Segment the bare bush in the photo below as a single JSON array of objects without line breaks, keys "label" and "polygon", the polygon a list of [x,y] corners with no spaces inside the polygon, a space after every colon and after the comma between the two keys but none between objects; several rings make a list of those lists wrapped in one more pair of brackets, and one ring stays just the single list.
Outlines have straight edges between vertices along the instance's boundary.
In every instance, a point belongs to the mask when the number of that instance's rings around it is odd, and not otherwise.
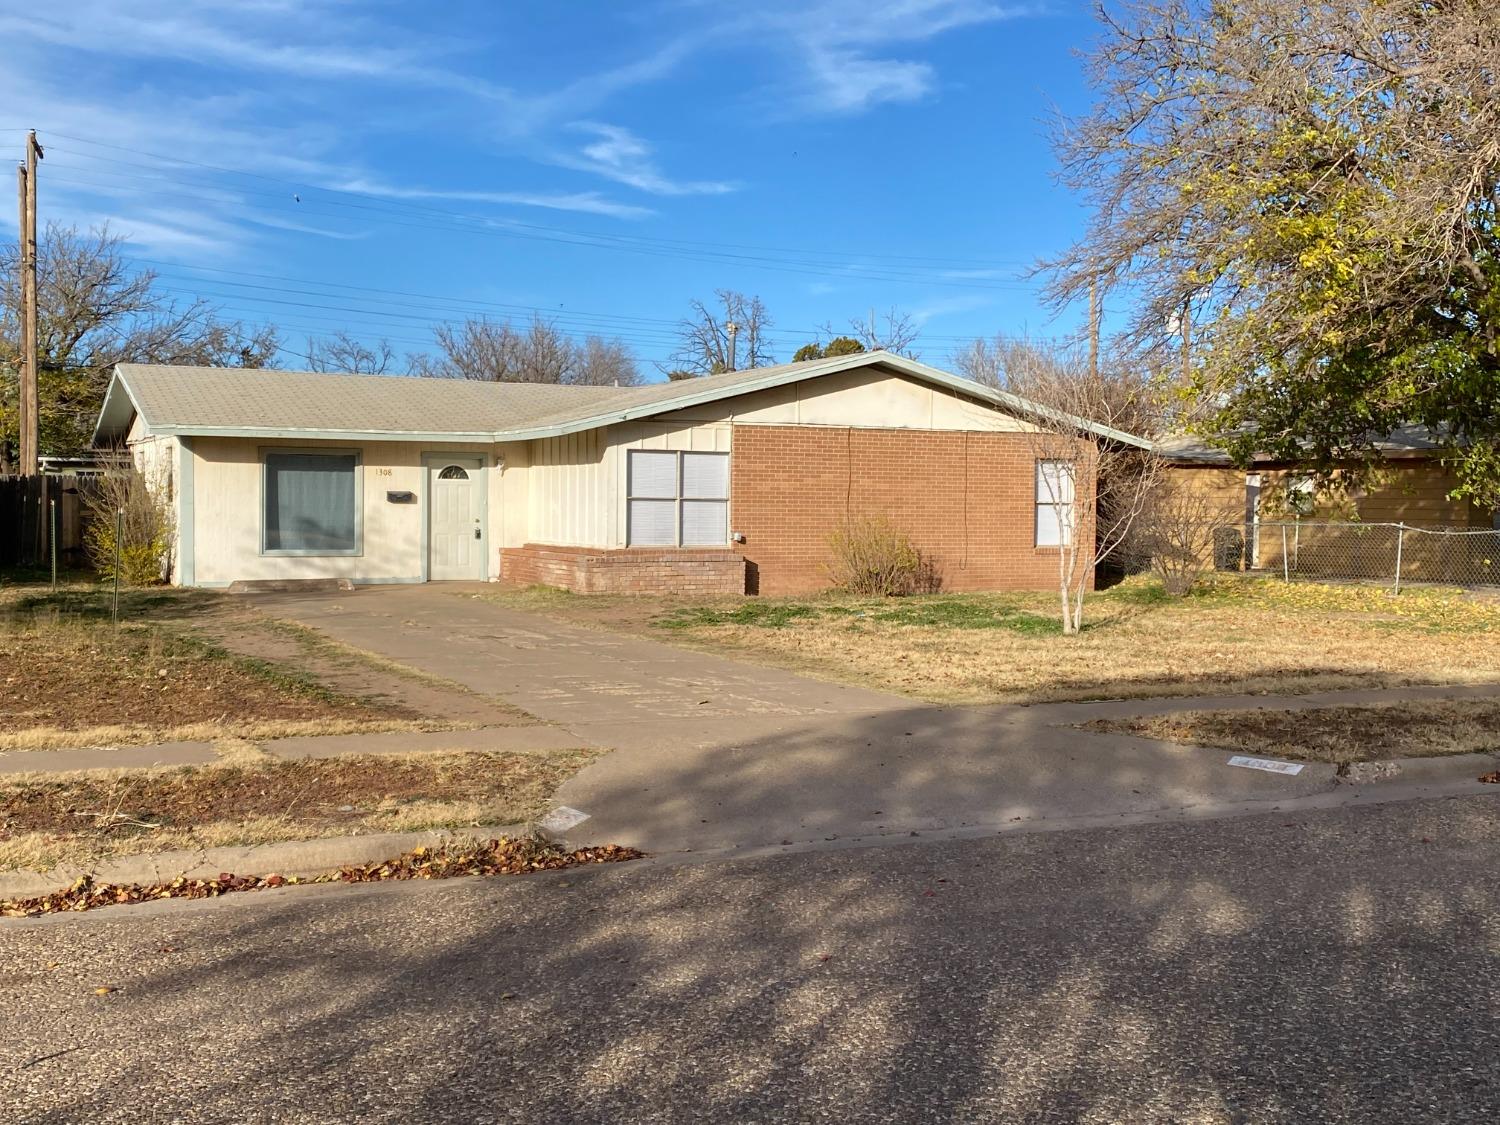
[{"label": "bare bush", "polygon": [[[116,473],[101,474],[93,488],[84,496],[84,549],[91,565],[105,580],[116,578],[117,557],[120,584],[135,586],[156,585],[169,580],[174,523],[170,498],[165,490],[134,466]],[[117,519],[120,533],[116,539]]]},{"label": "bare bush", "polygon": [[1136,520],[1132,538],[1133,554],[1148,561],[1169,596],[1182,597],[1190,593],[1203,574],[1215,561],[1216,532],[1224,526],[1222,510],[1206,495],[1190,488],[1174,487],[1164,483],[1149,496]]},{"label": "bare bush", "polygon": [[838,526],[827,538],[833,557],[828,569],[835,588],[852,594],[889,597],[934,591],[940,583],[931,562],[924,558],[909,536],[883,516],[849,518]]}]

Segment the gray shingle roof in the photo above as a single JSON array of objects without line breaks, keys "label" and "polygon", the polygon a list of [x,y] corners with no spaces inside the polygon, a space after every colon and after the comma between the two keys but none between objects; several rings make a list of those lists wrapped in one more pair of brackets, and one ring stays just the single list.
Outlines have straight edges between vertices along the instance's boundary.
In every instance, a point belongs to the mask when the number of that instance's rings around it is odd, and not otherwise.
[{"label": "gray shingle roof", "polygon": [[[1015,396],[899,356],[879,352],[760,368],[687,380],[627,388],[479,382],[452,379],[123,364],[117,367],[95,432],[96,443],[121,440],[137,411],[153,433],[271,438],[323,437],[359,440],[485,441],[536,438],[596,428],[851,369],[875,367],[941,387],[1023,417],[1047,418],[1049,412]],[[1145,447],[1144,440],[1100,425],[1086,424],[1100,437]]]},{"label": "gray shingle roof", "polygon": [[128,404],[116,401],[113,419],[107,402],[100,429],[112,420],[118,430],[121,409],[132,404],[153,430],[232,433],[238,431],[295,431],[398,435],[473,435],[485,440],[498,431],[622,393],[620,388],[477,382],[459,379],[327,374],[311,372],[121,364],[115,378],[127,388]]}]

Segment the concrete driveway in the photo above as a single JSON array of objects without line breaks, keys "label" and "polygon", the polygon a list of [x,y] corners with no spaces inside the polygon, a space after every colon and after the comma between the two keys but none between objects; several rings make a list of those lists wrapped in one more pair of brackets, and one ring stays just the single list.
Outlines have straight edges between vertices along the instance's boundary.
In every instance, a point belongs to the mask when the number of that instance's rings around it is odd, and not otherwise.
[{"label": "concrete driveway", "polygon": [[[626,843],[657,852],[747,849],[877,836],[960,835],[1008,828],[1170,819],[1300,803],[1318,807],[1372,799],[1375,794],[1335,782],[1331,766],[1309,765],[1295,778],[1228,766],[1226,753],[1080,731],[1069,725],[1098,715],[1184,708],[1266,706],[1264,696],[1022,706],[942,707],[509,609],[479,596],[484,586],[369,587],[350,593],[259,596],[258,607],[400,663],[505,699],[571,732],[580,744],[610,748],[613,752],[566,784],[558,801],[589,816],[568,833],[569,841]],[[1461,775],[1439,760],[1430,774],[1380,786],[1380,798],[1481,790],[1471,769]],[[1300,697],[1288,706],[1367,701],[1354,691]]]}]

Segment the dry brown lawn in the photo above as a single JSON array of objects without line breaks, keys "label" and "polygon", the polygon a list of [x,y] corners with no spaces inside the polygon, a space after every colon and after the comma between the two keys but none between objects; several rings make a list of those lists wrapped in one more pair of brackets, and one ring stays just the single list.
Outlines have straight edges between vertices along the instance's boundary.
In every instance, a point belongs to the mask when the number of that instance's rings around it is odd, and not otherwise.
[{"label": "dry brown lawn", "polygon": [[596,755],[584,750],[541,753],[416,753],[404,755],[351,755],[322,759],[282,760],[242,745],[220,762],[204,766],[16,775],[0,780],[0,869],[46,870],[63,863],[85,865],[120,855],[366,833],[509,824],[528,820],[545,811],[553,791]]},{"label": "dry brown lawn", "polygon": [[1384,588],[1308,584],[1221,577],[1185,599],[1168,599],[1154,581],[1139,578],[1089,597],[1086,629],[1076,637],[1061,636],[1052,594],[941,595],[883,600],[831,595],[800,599],[730,599],[690,603],[642,599],[592,599],[533,590],[499,592],[493,596],[510,604],[601,627],[644,631],[665,639],[939,702],[973,703],[1165,696],[1234,692],[1300,693],[1341,688],[1500,681],[1500,604],[1451,589],[1411,588],[1394,597]]},{"label": "dry brown lawn", "polygon": [[[0,751],[230,737],[272,737],[447,726],[391,699],[332,690],[294,663],[261,660],[230,652],[194,633],[184,620],[185,607],[206,604],[181,596],[136,594],[118,627],[112,623],[98,591],[66,591],[56,597],[11,591],[0,597]],[[142,600],[149,596],[157,600],[143,611]]]},{"label": "dry brown lawn", "polygon": [[1340,764],[1400,758],[1500,751],[1500,700],[1476,701],[1415,701],[1367,707],[1336,707],[1293,710],[1258,709],[1247,711],[1221,710],[1178,712],[1155,716],[1096,721],[1083,725],[1085,729],[1122,733],[1188,745],[1218,747],[1263,756]]}]

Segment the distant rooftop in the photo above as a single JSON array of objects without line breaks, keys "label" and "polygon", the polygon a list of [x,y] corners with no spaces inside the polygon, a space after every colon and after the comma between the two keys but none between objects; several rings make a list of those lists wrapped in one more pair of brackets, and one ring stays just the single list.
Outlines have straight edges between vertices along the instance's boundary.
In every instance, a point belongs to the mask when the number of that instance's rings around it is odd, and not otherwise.
[{"label": "distant rooftop", "polygon": [[[1374,442],[1374,448],[1381,456],[1392,459],[1426,457],[1440,453],[1445,447],[1445,435],[1422,425],[1412,424],[1397,429]],[[1171,435],[1156,442],[1154,448],[1170,461],[1180,464],[1214,465],[1227,467],[1232,465],[1231,459],[1225,451],[1195,436],[1183,435]],[[1258,454],[1252,460],[1253,464],[1279,463],[1277,459]]]}]

